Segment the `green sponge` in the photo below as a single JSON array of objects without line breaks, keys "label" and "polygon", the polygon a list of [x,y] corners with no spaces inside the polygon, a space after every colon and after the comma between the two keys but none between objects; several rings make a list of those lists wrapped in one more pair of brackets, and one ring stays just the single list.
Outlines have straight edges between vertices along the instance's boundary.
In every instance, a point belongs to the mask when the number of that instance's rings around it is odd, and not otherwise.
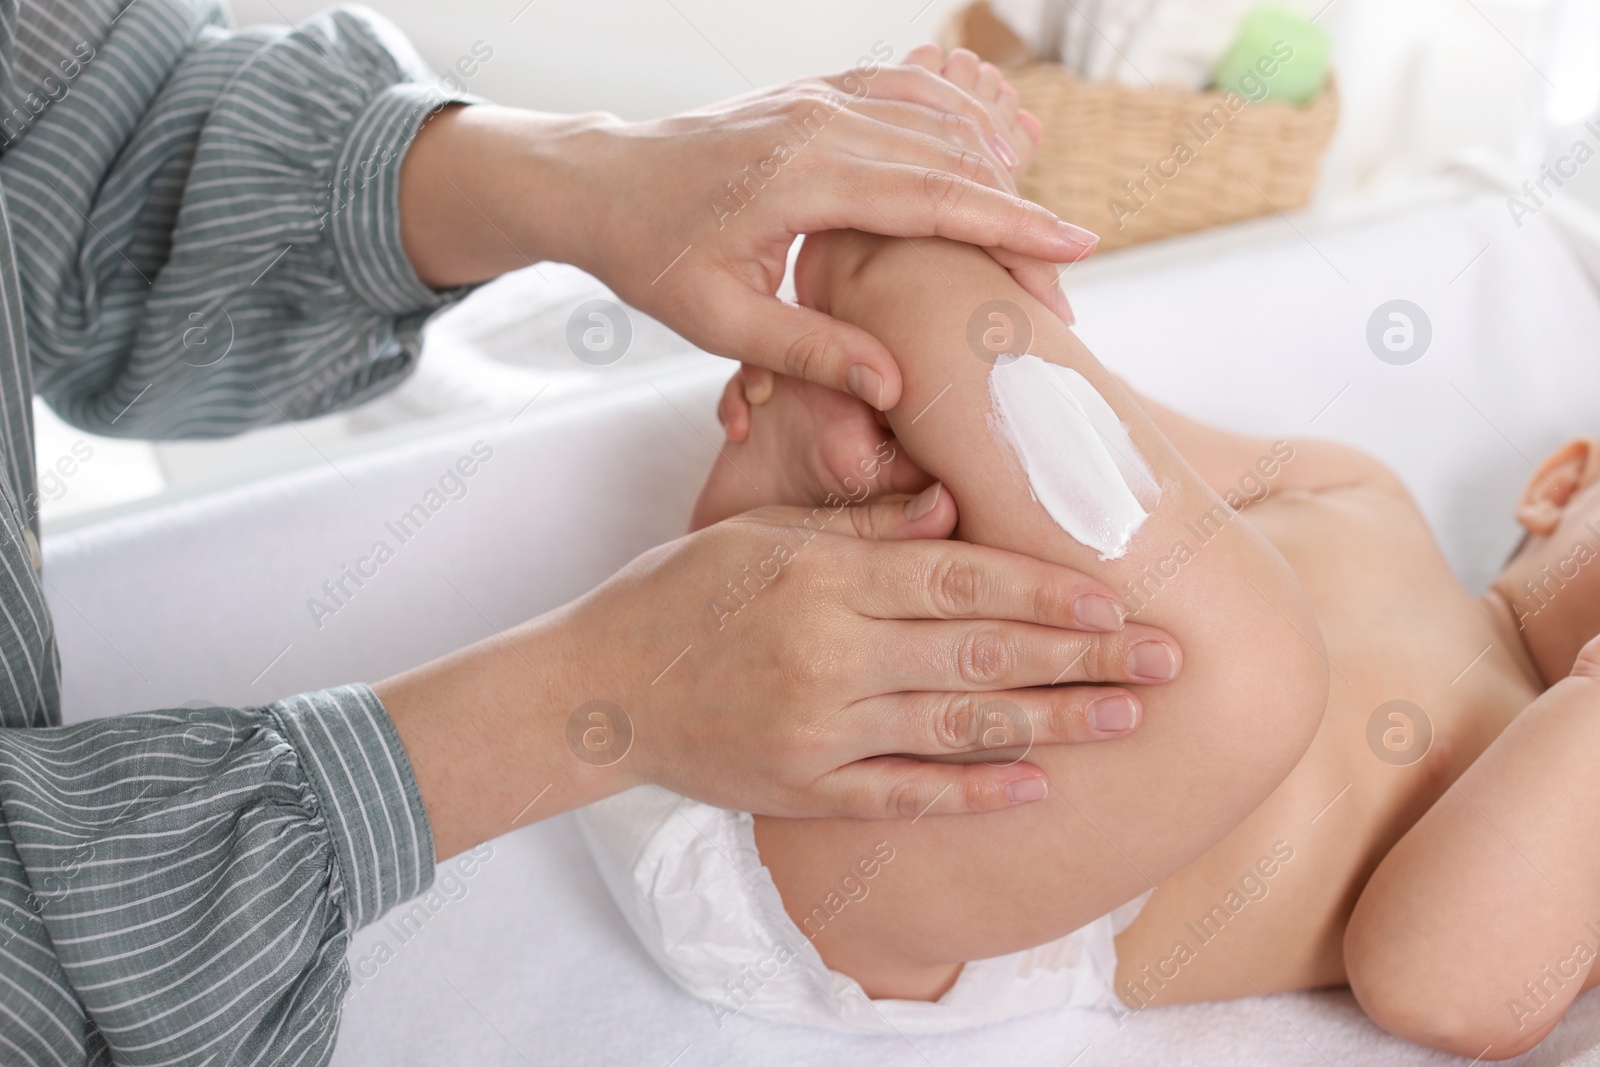
[{"label": "green sponge", "polygon": [[1217,64],[1213,80],[1214,88],[1233,92],[1253,102],[1277,101],[1298,105],[1306,103],[1320,93],[1326,80],[1328,44],[1327,36],[1320,28],[1301,16],[1279,8],[1263,7],[1252,11],[1243,19],[1236,39]]}]

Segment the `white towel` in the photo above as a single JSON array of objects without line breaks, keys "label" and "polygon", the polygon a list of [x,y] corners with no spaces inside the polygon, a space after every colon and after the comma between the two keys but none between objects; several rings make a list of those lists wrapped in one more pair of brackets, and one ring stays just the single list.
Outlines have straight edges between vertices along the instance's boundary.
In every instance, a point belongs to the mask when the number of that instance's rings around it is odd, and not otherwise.
[{"label": "white towel", "polygon": [[[1200,90],[1209,85],[1215,65],[1236,35],[1246,13],[1261,5],[1261,0],[991,0],[992,11],[1018,34],[1038,57],[1058,61],[1072,72],[1088,80],[1116,80],[1135,87],[1164,86]],[[1274,5],[1310,17],[1318,8],[1307,0],[1276,0]]]}]

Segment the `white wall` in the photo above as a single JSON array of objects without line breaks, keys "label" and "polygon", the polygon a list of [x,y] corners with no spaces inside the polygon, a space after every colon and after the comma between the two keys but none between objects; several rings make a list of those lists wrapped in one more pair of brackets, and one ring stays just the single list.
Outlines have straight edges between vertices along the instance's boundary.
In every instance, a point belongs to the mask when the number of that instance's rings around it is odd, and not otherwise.
[{"label": "white wall", "polygon": [[[966,0],[807,0],[803,3],[694,0],[375,0],[368,5],[396,22],[435,69],[446,70],[480,41],[495,52],[467,88],[497,102],[556,111],[608,110],[630,119],[664,115],[807,74],[843,70],[882,38],[899,53],[934,36],[945,18]],[[1345,117],[1325,173],[1325,189],[1340,196],[1359,195],[1436,170],[1466,145],[1485,145],[1530,171],[1537,166],[1547,94],[1594,105],[1594,51],[1574,57],[1571,44],[1591,32],[1598,0],[1331,0],[1317,20],[1332,35]],[[325,0],[235,0],[235,18],[241,24],[299,20],[326,6]],[[1198,9],[1234,10],[1226,0],[1188,0]],[[1049,0],[1007,0],[1010,9]]]},{"label": "white wall", "polygon": [[[365,4],[398,24],[434,68],[443,71],[479,40],[494,49],[494,56],[469,83],[469,90],[500,103],[564,112],[601,109],[632,119],[664,115],[800,76],[846,69],[882,38],[899,53],[934,36],[941,21],[962,0],[808,0],[804,3],[751,2],[744,0],[373,0]],[[235,0],[234,15],[238,25],[299,20],[329,5],[325,0]]]}]

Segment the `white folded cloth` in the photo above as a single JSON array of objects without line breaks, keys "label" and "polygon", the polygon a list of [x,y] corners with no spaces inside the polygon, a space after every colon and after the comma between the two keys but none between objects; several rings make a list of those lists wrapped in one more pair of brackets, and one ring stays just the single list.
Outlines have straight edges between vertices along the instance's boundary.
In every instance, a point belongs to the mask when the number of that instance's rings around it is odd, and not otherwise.
[{"label": "white folded cloth", "polygon": [[[1263,0],[989,0],[992,11],[1026,42],[1037,57],[1056,61],[1086,80],[1115,80],[1135,87],[1164,86],[1201,90],[1209,84],[1215,64],[1233,40],[1245,15]],[[1308,0],[1276,0],[1275,5],[1308,17],[1317,13],[1318,5]]]}]

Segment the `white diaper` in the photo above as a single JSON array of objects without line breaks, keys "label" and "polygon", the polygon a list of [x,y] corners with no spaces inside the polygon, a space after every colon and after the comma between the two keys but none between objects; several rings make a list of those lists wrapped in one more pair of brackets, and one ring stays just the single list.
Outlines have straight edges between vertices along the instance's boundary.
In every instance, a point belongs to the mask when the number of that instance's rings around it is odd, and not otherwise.
[{"label": "white diaper", "polygon": [[[967,963],[952,988],[936,1002],[869,999],[855,980],[827,968],[807,934],[790,919],[769,873],[759,860],[751,815],[713,807],[647,785],[609,798],[579,812],[584,834],[607,886],[647,950],[682,987],[707,1002],[719,1026],[740,1013],[784,1022],[865,1034],[931,1034],[982,1025],[1041,1011],[1074,1009],[1083,1027],[1115,1026],[1115,936],[1134,920],[1148,893],[1054,942],[1004,956]],[[853,885],[866,895],[881,866],[868,858]],[[838,909],[853,905],[838,895],[828,906]]]}]

